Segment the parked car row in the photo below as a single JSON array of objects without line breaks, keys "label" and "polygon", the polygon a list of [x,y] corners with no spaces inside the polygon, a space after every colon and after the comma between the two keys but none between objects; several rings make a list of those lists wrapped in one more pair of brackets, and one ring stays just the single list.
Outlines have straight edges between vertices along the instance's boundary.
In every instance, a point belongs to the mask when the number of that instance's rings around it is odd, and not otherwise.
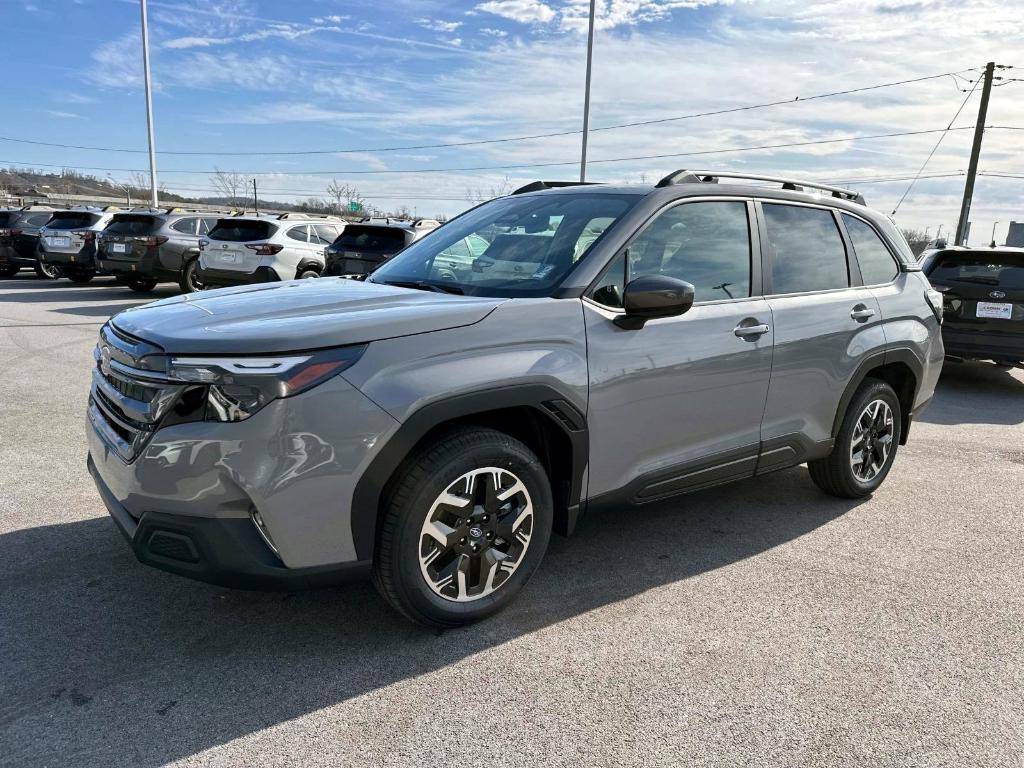
[{"label": "parked car row", "polygon": [[[207,288],[335,275],[361,277],[440,224],[435,220],[366,219],[353,225],[336,216],[299,213],[269,214],[210,213],[180,209],[130,209],[79,207],[61,210],[43,206],[33,206],[0,212],[0,276],[12,277],[24,268],[33,268],[41,278],[64,278],[87,284],[96,274],[110,274],[135,291],[148,292],[161,282],[177,282],[184,293]],[[452,249],[451,269],[466,270],[487,243]]]}]

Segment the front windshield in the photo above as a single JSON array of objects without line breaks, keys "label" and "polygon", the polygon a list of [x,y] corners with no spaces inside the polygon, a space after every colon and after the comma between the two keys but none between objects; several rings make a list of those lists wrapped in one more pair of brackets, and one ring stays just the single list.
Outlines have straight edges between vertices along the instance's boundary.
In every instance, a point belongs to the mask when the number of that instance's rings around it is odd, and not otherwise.
[{"label": "front windshield", "polygon": [[456,293],[501,297],[547,295],[581,259],[607,230],[640,199],[640,195],[588,193],[512,196],[494,200],[468,212],[414,243],[372,273],[369,282],[418,286],[429,285]]}]

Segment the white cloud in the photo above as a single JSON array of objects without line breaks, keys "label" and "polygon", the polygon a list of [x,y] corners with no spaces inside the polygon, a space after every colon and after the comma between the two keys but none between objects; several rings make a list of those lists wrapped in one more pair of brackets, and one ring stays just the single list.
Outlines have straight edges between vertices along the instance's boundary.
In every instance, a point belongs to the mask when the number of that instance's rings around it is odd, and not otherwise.
[{"label": "white cloud", "polygon": [[486,27],[479,30],[481,34],[492,37],[499,38],[503,38],[507,37],[508,33],[504,30],[493,28],[486,28]]},{"label": "white cloud", "polygon": [[325,24],[339,24],[352,18],[348,15],[328,15],[330,16],[316,17],[312,19],[313,23],[322,25]]},{"label": "white cloud", "polygon": [[475,5],[475,10],[493,14],[522,23],[546,23],[552,21],[556,16],[555,10],[545,3],[538,0],[491,0]]},{"label": "white cloud", "polygon": [[436,19],[422,18],[416,20],[416,23],[423,28],[436,32],[449,33],[453,32],[463,25],[463,22],[453,21],[447,21]]},{"label": "white cloud", "polygon": [[[599,30],[612,29],[623,26],[633,26],[643,22],[652,22],[661,21],[669,17],[673,10],[690,10],[705,6],[720,5],[731,5],[734,0],[598,0],[595,11],[595,28]],[[589,0],[570,0],[561,10],[559,22],[561,29],[565,31],[587,32],[589,20]]]},{"label": "white cloud", "polygon": [[463,41],[462,38],[457,37],[447,40],[448,44],[456,47],[461,46]]},{"label": "white cloud", "polygon": [[296,27],[289,25],[276,25],[265,29],[235,36],[214,37],[188,36],[166,40],[161,47],[172,49],[184,49],[225,45],[242,42],[250,42],[275,38],[292,40],[322,31],[337,31],[337,27],[326,26],[308,27]]},{"label": "white cloud", "polygon": [[70,112],[54,110],[44,110],[44,112],[52,117],[60,119],[81,119],[82,116],[78,114]]}]

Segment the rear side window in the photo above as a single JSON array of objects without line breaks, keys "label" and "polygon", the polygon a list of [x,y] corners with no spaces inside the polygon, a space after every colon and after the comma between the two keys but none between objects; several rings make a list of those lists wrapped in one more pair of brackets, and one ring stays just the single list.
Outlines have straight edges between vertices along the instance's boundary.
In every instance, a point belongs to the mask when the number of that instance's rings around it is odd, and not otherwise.
[{"label": "rear side window", "polygon": [[403,248],[405,244],[404,231],[398,228],[362,225],[348,225],[337,241],[338,247],[342,249],[370,252],[383,252],[390,253],[395,252]]},{"label": "rear side window", "polygon": [[105,229],[105,232],[112,234],[127,235],[143,235],[151,232],[158,228],[159,224],[159,220],[152,216],[130,215],[116,215]]},{"label": "rear side window", "polygon": [[850,287],[845,249],[840,233],[832,214],[829,210],[807,207],[764,203],[763,207],[771,266],[772,294],[798,293]]},{"label": "rear side window", "polygon": [[892,282],[899,270],[888,249],[871,226],[856,217],[843,214],[843,220],[852,243],[865,286]]},{"label": "rear side window", "polygon": [[308,242],[307,227],[305,225],[301,226],[293,227],[286,232],[287,237],[293,240],[305,243]]},{"label": "rear side window", "polygon": [[323,225],[313,225],[311,228],[311,235],[310,242],[325,245],[330,245],[337,238],[338,234],[337,230],[331,226]]},{"label": "rear side window", "polygon": [[193,218],[184,218],[177,221],[171,225],[171,229],[184,234],[191,235],[196,234],[196,224],[199,219]]},{"label": "rear side window", "polygon": [[199,220],[198,235],[207,235],[216,225],[218,220],[215,218],[203,218]]},{"label": "rear side window", "polygon": [[1024,254],[1014,254],[994,252],[990,254],[984,253],[950,253],[937,256],[928,272],[929,279],[939,284],[950,283],[970,284],[1016,291],[1024,290]]},{"label": "rear side window", "polygon": [[226,219],[220,219],[209,234],[210,239],[233,242],[248,242],[268,239],[276,231],[276,227],[265,221]]},{"label": "rear side window", "polygon": [[87,228],[99,221],[100,215],[84,212],[55,212],[52,219],[47,225],[49,229],[60,230],[71,230],[81,228]]}]

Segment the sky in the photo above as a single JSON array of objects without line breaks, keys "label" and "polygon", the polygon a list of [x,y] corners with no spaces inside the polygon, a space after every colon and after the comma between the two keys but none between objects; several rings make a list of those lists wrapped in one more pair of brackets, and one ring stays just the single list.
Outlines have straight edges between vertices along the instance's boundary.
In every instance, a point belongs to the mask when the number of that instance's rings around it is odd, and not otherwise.
[{"label": "sky", "polygon": [[[390,0],[386,3],[318,0],[149,0],[156,146],[160,185],[180,194],[209,195],[215,168],[255,176],[265,197],[284,200],[321,196],[332,179],[354,185],[371,205],[387,210],[405,204],[419,215],[452,215],[469,206],[469,198],[539,179],[578,179],[589,0]],[[871,206],[891,213],[940,139],[924,173],[894,214],[899,226],[947,231],[956,225],[973,130],[941,130],[975,125],[981,88],[972,91],[986,62],[1001,64],[989,109],[984,145],[972,214],[972,241],[987,241],[995,221],[998,240],[1010,220],[1024,221],[1024,129],[1024,100],[1024,0],[597,0],[590,126],[595,129],[646,121],[646,125],[592,131],[589,143],[588,181],[650,183],[678,168],[730,170],[839,182],[862,191]],[[147,168],[139,0],[0,0],[4,29],[5,106],[0,126],[0,166],[71,167],[124,182]],[[806,97],[918,78],[920,82],[819,99]],[[786,103],[724,114],[665,120],[768,102]],[[826,140],[828,144],[740,151],[736,149]],[[930,130],[911,136],[851,140],[847,138]],[[116,151],[45,146],[26,142],[75,145]]]}]

